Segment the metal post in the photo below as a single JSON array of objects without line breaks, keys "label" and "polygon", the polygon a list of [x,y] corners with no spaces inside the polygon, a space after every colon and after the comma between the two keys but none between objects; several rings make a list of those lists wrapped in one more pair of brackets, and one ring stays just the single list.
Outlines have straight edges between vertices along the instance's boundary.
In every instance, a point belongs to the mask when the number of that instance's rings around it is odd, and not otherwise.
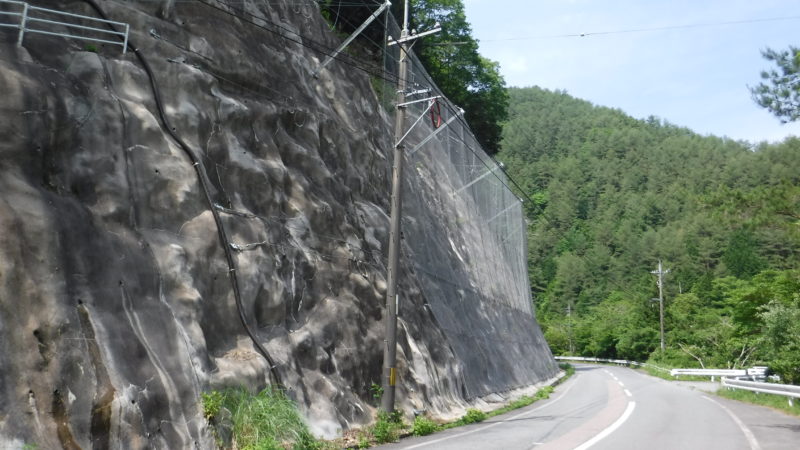
[{"label": "metal post", "polygon": [[[401,226],[402,192],[402,180],[404,144],[402,138],[405,124],[406,112],[405,107],[397,107],[394,131],[396,144],[394,150],[392,182],[391,207],[388,263],[385,328],[386,332],[383,368],[383,392],[381,404],[381,409],[386,412],[394,411],[395,398],[396,368],[397,308],[399,300],[397,292],[397,285],[399,266],[399,250]],[[405,95],[408,63],[407,58],[408,45],[405,41],[400,43],[399,79],[397,93],[397,105],[405,103]],[[408,38],[408,0],[405,0],[404,20],[401,38]]]},{"label": "metal post", "polygon": [[126,24],[125,29],[125,34],[123,46],[123,54],[125,54],[127,49],[129,35],[129,31],[130,25],[128,24]]},{"label": "metal post", "polygon": [[19,29],[20,29],[18,37],[17,46],[20,47],[22,46],[24,35],[27,20],[29,4],[24,2],[23,9]]}]

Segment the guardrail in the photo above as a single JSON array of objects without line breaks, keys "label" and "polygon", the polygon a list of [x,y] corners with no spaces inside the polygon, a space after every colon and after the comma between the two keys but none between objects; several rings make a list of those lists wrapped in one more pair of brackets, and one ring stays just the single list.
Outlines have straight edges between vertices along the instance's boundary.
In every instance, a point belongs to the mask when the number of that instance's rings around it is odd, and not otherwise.
[{"label": "guardrail", "polygon": [[571,361],[594,362],[603,362],[629,366],[649,367],[666,372],[669,370],[655,365],[646,363],[642,363],[635,361],[615,359],[610,359],[591,357],[563,356],[555,356],[554,358],[557,360]]},{"label": "guardrail", "polygon": [[703,376],[710,376],[713,382],[716,376],[723,377],[750,377],[754,381],[758,380],[762,381],[766,379],[767,370],[767,366],[756,366],[746,369],[696,369],[698,368],[682,369],[678,368],[670,370],[670,375],[676,377],[680,375]]},{"label": "guardrail", "polygon": [[677,368],[670,370],[670,375],[673,376],[687,375],[696,376],[724,377],[728,376],[733,377],[747,376],[747,370],[743,369],[698,369],[694,368],[684,369]]},{"label": "guardrail", "polygon": [[746,390],[760,393],[764,393],[783,396],[788,398],[789,405],[793,407],[793,398],[800,398],[800,386],[769,383],[741,380],[725,378],[722,378],[722,386],[732,389]]},{"label": "guardrail", "polygon": [[[90,41],[122,46],[122,53],[126,53],[128,38],[130,29],[129,24],[102,19],[33,6],[25,2],[9,0],[0,0],[0,5],[10,5],[22,7],[21,12],[0,11],[0,16],[19,17],[19,23],[0,23],[0,27],[20,29],[17,40],[17,46],[21,46],[26,33],[50,35],[73,39]],[[31,28],[32,24],[52,25],[89,31],[103,35],[110,35],[119,36],[121,40],[114,40],[50,31],[38,28]],[[124,27],[124,32],[60,21],[45,18],[48,14],[94,22],[117,25]]]}]

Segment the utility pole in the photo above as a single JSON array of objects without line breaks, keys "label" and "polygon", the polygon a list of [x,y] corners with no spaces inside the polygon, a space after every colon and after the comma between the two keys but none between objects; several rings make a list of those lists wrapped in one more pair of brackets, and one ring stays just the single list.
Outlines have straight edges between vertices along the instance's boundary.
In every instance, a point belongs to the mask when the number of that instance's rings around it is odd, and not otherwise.
[{"label": "utility pole", "polygon": [[568,333],[569,349],[570,355],[575,355],[575,351],[573,341],[573,325],[571,316],[572,310],[571,305],[571,301],[567,306],[567,317]]},{"label": "utility pole", "polygon": [[[386,331],[384,355],[381,410],[391,413],[394,409],[395,400],[396,366],[397,311],[399,300],[397,292],[397,285],[399,266],[399,250],[401,227],[402,189],[402,178],[404,154],[404,144],[401,139],[404,133],[406,117],[406,106],[398,106],[395,117],[394,132],[394,142],[392,182],[390,226],[387,282],[385,327]],[[405,0],[402,32],[399,40],[400,54],[397,94],[397,105],[405,103],[408,58],[407,54],[409,47],[407,39],[409,35],[408,24],[408,0]]]},{"label": "utility pole", "polygon": [[663,285],[663,275],[664,275],[670,272],[670,269],[663,270],[661,259],[658,262],[657,270],[649,272],[656,275],[657,275],[657,284],[659,291],[659,299],[658,297],[659,305],[660,329],[660,344],[661,352],[663,353],[665,349],[664,322],[664,308]]},{"label": "utility pole", "polygon": [[397,316],[399,301],[397,287],[399,268],[402,198],[402,179],[405,146],[404,141],[411,131],[406,129],[406,105],[423,101],[429,101],[437,97],[414,101],[406,102],[408,71],[408,54],[413,41],[418,38],[439,32],[441,28],[437,21],[433,29],[419,33],[410,34],[408,29],[409,21],[409,1],[405,0],[402,32],[399,39],[392,41],[387,45],[399,45],[400,52],[397,94],[397,111],[395,117],[391,204],[386,303],[386,313],[385,324],[386,331],[383,370],[381,409],[389,413],[394,411],[396,378]]}]

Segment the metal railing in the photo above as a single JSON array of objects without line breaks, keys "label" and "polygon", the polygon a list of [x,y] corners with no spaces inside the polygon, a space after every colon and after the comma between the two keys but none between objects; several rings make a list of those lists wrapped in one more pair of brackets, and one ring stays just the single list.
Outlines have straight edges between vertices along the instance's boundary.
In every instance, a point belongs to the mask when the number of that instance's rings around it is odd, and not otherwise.
[{"label": "metal railing", "polygon": [[750,381],[726,378],[722,378],[722,385],[730,389],[735,389],[746,390],[759,393],[765,393],[787,397],[790,406],[793,406],[793,398],[800,398],[800,386]]},{"label": "metal railing", "polygon": [[650,367],[662,371],[667,372],[668,370],[652,364],[637,362],[637,361],[614,359],[608,359],[592,357],[563,356],[555,356],[554,359],[562,361],[570,361],[593,362],[602,362],[629,366]]},{"label": "metal railing", "polygon": [[670,369],[670,375],[674,377],[682,375],[696,376],[723,377],[742,377],[747,376],[747,370],[743,369],[702,369],[690,368],[684,369],[682,368]]},{"label": "metal railing", "polygon": [[[0,11],[0,16],[12,17],[19,17],[19,23],[0,23],[0,27],[20,29],[17,40],[17,46],[21,46],[26,33],[50,35],[73,39],[90,41],[122,46],[122,53],[126,53],[130,24],[102,19],[33,6],[25,2],[10,0],[0,0],[0,5],[12,5],[22,7],[21,12]],[[105,35],[119,36],[120,40],[113,40],[46,30],[39,28],[31,28],[35,23],[44,26],[52,25],[98,33]],[[124,32],[60,21],[45,18],[49,14],[69,18],[81,19],[86,21],[117,25],[124,27]]]},{"label": "metal railing", "polygon": [[650,364],[627,360],[609,359],[590,357],[562,356],[554,356],[557,361],[603,362],[630,366],[651,367],[663,371],[669,371],[672,376],[684,375],[707,376],[713,377],[720,376],[722,386],[732,389],[738,389],[787,397],[790,406],[794,405],[793,399],[800,398],[800,386],[744,380],[729,377],[750,377],[754,379],[766,379],[767,366],[757,366],[747,369],[675,369],[669,370]]},{"label": "metal railing", "polygon": [[680,375],[703,376],[710,376],[713,382],[716,376],[723,377],[737,377],[735,378],[749,377],[753,381],[757,380],[762,381],[766,380],[767,368],[766,366],[756,366],[746,369],[699,369],[695,368],[687,369],[682,369],[678,368],[670,370],[670,375],[677,377]]}]

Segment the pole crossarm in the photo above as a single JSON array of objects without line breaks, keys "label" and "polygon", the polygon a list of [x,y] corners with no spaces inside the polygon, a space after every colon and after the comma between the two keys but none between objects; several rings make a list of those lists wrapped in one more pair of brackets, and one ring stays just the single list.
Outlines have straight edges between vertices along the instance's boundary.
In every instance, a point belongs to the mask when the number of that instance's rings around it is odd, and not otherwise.
[{"label": "pole crossarm", "polygon": [[441,94],[436,96],[434,96],[416,100],[406,102],[396,105],[396,107],[406,107],[406,106],[426,101],[433,101],[442,98]]},{"label": "pole crossarm", "polygon": [[408,156],[411,156],[419,150],[423,146],[426,144],[448,126],[455,120],[460,116],[464,114],[464,109],[459,109],[458,113],[449,118],[447,121],[429,135],[414,147],[408,152]]},{"label": "pole crossarm", "polygon": [[390,39],[387,45],[392,46],[397,44],[401,44],[410,41],[412,41],[418,38],[436,33],[437,33],[443,29],[439,25],[430,30],[412,35],[395,40],[390,38]]},{"label": "pole crossarm", "polygon": [[[401,146],[403,141],[406,139],[411,132],[421,121],[430,110],[434,104],[434,100],[430,100],[429,104],[415,121],[395,144],[395,148]],[[398,108],[402,108],[402,103],[398,105]]]},{"label": "pole crossarm", "polygon": [[384,11],[388,9],[391,5],[391,2],[387,0],[372,14],[366,19],[364,23],[351,34],[332,54],[328,55],[322,63],[317,67],[313,73],[314,78],[318,77],[319,73],[351,43],[358,35]]}]

